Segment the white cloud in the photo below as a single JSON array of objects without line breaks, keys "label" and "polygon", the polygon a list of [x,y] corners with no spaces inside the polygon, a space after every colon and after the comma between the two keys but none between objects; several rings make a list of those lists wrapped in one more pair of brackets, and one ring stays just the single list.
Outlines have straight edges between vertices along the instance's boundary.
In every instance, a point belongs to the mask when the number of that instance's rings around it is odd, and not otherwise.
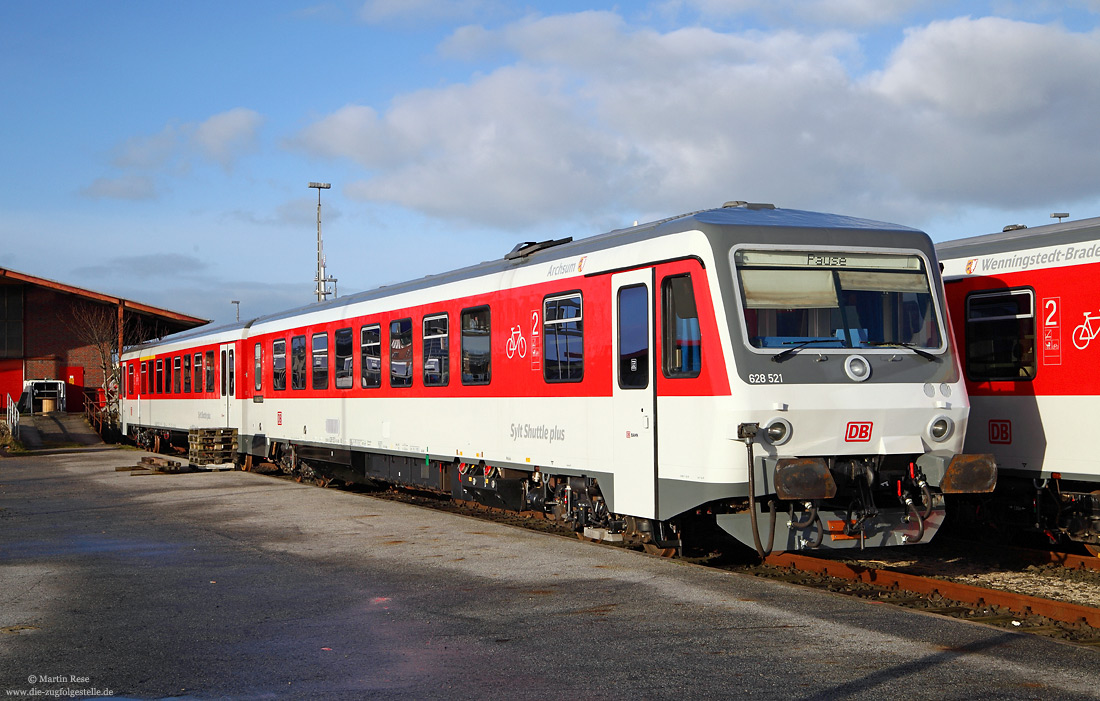
[{"label": "white cloud", "polygon": [[674,12],[683,8],[695,10],[704,18],[733,18],[741,16],[759,17],[774,26],[787,26],[805,24],[822,26],[867,27],[895,24],[916,8],[928,10],[929,6],[947,4],[942,0],[705,0],[671,0],[662,4],[665,12]]},{"label": "white cloud", "polygon": [[180,138],[179,130],[176,126],[168,125],[159,133],[152,135],[143,135],[132,137],[118,147],[113,161],[115,166],[122,168],[158,168],[173,159],[177,151]]},{"label": "white cloud", "polygon": [[160,278],[177,275],[184,277],[191,277],[205,273],[208,266],[201,258],[173,252],[161,252],[154,254],[118,256],[97,265],[88,265],[75,268],[71,271],[72,275],[86,279],[93,278],[110,278],[121,270],[127,271],[127,277],[136,278]]},{"label": "white cloud", "polygon": [[98,199],[147,200],[154,199],[157,195],[156,187],[152,179],[146,176],[131,175],[114,178],[98,178],[80,192],[85,196]]},{"label": "white cloud", "polygon": [[897,158],[892,170],[902,186],[923,197],[1010,207],[1015,203],[1073,200],[1096,192],[1093,175],[1100,151],[1095,135],[1095,116],[1100,110],[1100,85],[1094,79],[1100,69],[1100,34],[1075,34],[1060,28],[993,18],[972,19],[962,18],[911,31],[881,73],[868,79],[868,87],[886,100],[882,116],[896,120],[896,126],[885,133]]},{"label": "white cloud", "polygon": [[396,203],[435,216],[448,216],[500,226],[525,225],[557,208],[565,198],[573,211],[586,211],[613,196],[613,190],[628,186],[633,168],[642,164],[617,135],[578,121],[573,100],[553,73],[509,66],[473,83],[402,96],[381,119],[370,108],[346,107],[306,130],[302,140],[324,154],[344,154],[378,175],[345,188],[348,194],[375,201]]},{"label": "white cloud", "polygon": [[264,119],[260,114],[252,110],[238,107],[211,117],[195,127],[192,136],[193,142],[203,155],[220,164],[223,168],[230,169],[237,158],[255,149],[257,132]]},{"label": "white cloud", "polygon": [[190,164],[197,159],[211,161],[230,172],[239,158],[257,149],[258,128],[263,124],[263,116],[252,110],[238,107],[212,116],[200,123],[168,124],[157,134],[133,136],[115,148],[112,166],[128,174],[111,177],[100,177],[81,192],[89,197],[136,200],[156,198],[157,194],[154,176],[158,171],[186,172]]},{"label": "white cloud", "polygon": [[298,141],[309,151],[328,157],[346,156],[364,167],[364,178],[345,192],[370,201],[393,203],[428,215],[502,227],[534,226],[546,217],[581,216],[596,219],[621,211],[657,215],[714,205],[728,199],[772,201],[781,206],[841,211],[917,224],[957,206],[1033,206],[1095,194],[1093,165],[1098,159],[1092,116],[1100,111],[1100,44],[1099,35],[1074,33],[1058,27],[1003,20],[962,18],[911,29],[881,71],[864,78],[852,77],[846,59],[862,50],[855,35],[839,32],[723,33],[702,27],[663,32],[634,28],[613,12],[586,12],[520,21],[498,29],[463,27],[439,48],[444,55],[514,55],[514,63],[473,77],[470,82],[398,96],[384,112],[363,105],[348,105],[304,130]]},{"label": "white cloud", "polygon": [[378,24],[394,22],[426,21],[430,22],[472,19],[486,10],[495,8],[499,3],[490,0],[366,0],[359,11],[359,18],[370,24]]},{"label": "white cloud", "polygon": [[397,137],[396,130],[384,130],[380,124],[376,111],[369,107],[357,105],[347,105],[303,130],[293,142],[309,150],[328,157],[349,156],[368,168],[397,164],[400,160],[403,147],[391,140]]}]

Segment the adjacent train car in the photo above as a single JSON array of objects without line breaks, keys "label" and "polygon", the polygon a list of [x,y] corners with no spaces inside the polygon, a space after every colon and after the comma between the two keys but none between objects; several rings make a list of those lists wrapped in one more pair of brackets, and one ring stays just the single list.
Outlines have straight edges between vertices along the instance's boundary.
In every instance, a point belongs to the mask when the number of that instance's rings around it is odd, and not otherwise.
[{"label": "adjacent train car", "polygon": [[1100,375],[1097,371],[1100,351],[1100,217],[1032,228],[1012,227],[997,233],[937,244],[957,344],[961,351],[972,408],[966,449],[995,454],[1001,474],[996,518],[1046,531],[1053,541],[1063,537],[1084,543],[1095,552],[1100,548],[1100,459],[1084,440],[1096,427],[1095,412],[1100,411]]},{"label": "adjacent train car", "polygon": [[635,538],[656,547],[677,547],[684,527],[709,519],[759,552],[816,547],[882,546],[929,541],[943,521],[943,493],[991,491],[997,474],[989,455],[961,455],[969,404],[944,317],[945,303],[932,243],[918,230],[855,218],[735,202],[724,206],[590,237],[521,244],[499,260],[212,330],[192,332],[130,350],[121,358],[128,381],[121,411],[127,432],[136,438],[169,437],[204,426],[237,428],[242,455],[277,461],[288,471],[350,481],[379,481],[447,490],[456,497],[515,510],[547,510],[596,538]]}]

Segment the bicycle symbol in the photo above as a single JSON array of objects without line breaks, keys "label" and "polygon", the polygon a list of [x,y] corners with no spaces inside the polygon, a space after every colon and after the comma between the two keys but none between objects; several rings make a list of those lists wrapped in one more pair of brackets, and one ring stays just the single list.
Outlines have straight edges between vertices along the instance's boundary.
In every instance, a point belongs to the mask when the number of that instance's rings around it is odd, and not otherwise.
[{"label": "bicycle symbol", "polygon": [[512,359],[517,352],[520,358],[524,358],[527,350],[527,344],[525,339],[522,335],[521,326],[518,325],[511,328],[511,335],[506,344],[506,354],[508,359]]},{"label": "bicycle symbol", "polygon": [[[1075,328],[1072,334],[1073,341],[1076,348],[1080,350],[1087,348],[1090,342],[1100,334],[1100,316],[1093,317],[1090,312],[1084,312],[1084,322]],[[1096,324],[1091,322],[1097,322]]]}]

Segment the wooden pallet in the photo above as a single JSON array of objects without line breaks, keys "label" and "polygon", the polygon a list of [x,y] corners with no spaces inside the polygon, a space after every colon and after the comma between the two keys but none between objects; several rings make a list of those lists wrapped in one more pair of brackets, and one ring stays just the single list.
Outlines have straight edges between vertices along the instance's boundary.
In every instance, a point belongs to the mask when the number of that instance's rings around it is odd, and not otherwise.
[{"label": "wooden pallet", "polygon": [[228,436],[237,437],[237,428],[197,428],[189,430],[189,436]]},{"label": "wooden pallet", "polygon": [[205,438],[189,439],[189,449],[194,450],[223,449],[228,450],[237,448],[237,441],[235,437],[233,438],[216,438],[218,439]]},{"label": "wooden pallet", "polygon": [[212,429],[192,429],[188,435],[188,458],[189,464],[206,469],[233,469],[238,447],[237,429],[228,428],[216,428]]}]

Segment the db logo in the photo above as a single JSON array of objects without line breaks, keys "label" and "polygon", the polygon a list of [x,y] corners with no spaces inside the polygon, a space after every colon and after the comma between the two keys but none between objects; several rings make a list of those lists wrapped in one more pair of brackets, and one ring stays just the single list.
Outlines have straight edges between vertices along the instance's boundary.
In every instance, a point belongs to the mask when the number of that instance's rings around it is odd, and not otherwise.
[{"label": "db logo", "polygon": [[989,442],[992,444],[1008,444],[1012,443],[1012,430],[1011,421],[1007,420],[990,420],[988,425],[989,427]]},{"label": "db logo", "polygon": [[845,442],[866,442],[870,441],[873,424],[872,422],[849,422],[846,429]]}]

